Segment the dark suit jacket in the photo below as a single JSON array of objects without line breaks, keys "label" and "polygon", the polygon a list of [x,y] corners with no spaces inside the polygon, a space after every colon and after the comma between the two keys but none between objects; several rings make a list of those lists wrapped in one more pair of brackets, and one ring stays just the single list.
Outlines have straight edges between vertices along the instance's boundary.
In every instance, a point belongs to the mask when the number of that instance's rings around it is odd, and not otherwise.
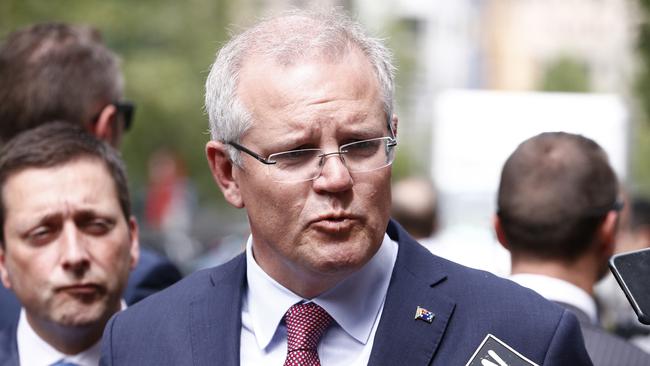
[{"label": "dark suit jacket", "polygon": [[0,284],[0,329],[2,329],[9,326],[17,321],[21,305],[20,303],[13,293]]},{"label": "dark suit jacket", "polygon": [[[435,256],[412,239],[396,223],[390,222],[388,235],[399,243],[398,255],[369,361],[370,365],[398,365],[421,366],[432,364],[446,366],[465,365],[486,335],[491,333],[539,365],[592,365],[585,350],[577,319],[572,314],[531,291],[482,271],[473,270]],[[114,316],[107,325],[102,343],[102,365],[239,365],[242,295],[246,285],[246,264],[244,254],[221,266],[198,272],[167,289]],[[418,305],[436,314],[432,324],[414,318]]]},{"label": "dark suit jacket", "polygon": [[0,330],[0,365],[5,366],[18,366],[19,364],[16,335],[16,329],[17,323],[15,322],[1,329]]},{"label": "dark suit jacket", "polygon": [[[134,304],[144,298],[173,284],[183,277],[177,267],[166,258],[146,248],[141,248],[140,259],[135,269],[131,272],[127,286],[123,297],[129,306]],[[17,322],[21,306],[18,300],[13,293],[0,285],[0,329],[6,328],[12,324]]]},{"label": "dark suit jacket", "polygon": [[591,322],[587,314],[575,307],[568,304],[557,302],[562,306],[574,313],[578,319],[583,333],[586,348],[595,366],[608,366],[612,365],[623,366],[646,366],[650,365],[650,355],[632,344],[619,337],[607,332],[601,327]]}]

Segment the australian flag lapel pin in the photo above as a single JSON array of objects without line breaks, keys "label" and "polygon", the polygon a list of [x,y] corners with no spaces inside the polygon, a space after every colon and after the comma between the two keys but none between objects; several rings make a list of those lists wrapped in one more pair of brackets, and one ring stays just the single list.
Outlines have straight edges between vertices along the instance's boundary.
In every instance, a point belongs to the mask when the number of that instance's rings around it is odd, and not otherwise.
[{"label": "australian flag lapel pin", "polygon": [[435,314],[428,310],[419,306],[418,306],[416,310],[415,316],[415,320],[422,320],[428,323],[432,323],[433,320],[435,316]]}]

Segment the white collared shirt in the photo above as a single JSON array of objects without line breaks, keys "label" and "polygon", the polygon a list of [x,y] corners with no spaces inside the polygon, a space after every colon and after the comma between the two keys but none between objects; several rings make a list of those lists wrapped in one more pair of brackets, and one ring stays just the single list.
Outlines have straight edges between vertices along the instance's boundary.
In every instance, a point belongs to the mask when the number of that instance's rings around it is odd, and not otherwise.
[{"label": "white collared shirt", "polygon": [[532,289],[546,299],[552,301],[561,302],[572,306],[584,312],[589,318],[592,323],[598,324],[597,309],[595,301],[586,291],[571,283],[554,277],[537,274],[522,273],[513,275],[509,278],[522,286]]},{"label": "white collared shirt", "polygon": [[252,256],[252,236],[248,240],[246,253],[248,286],[243,298],[240,361],[241,366],[264,365],[283,365],[287,354],[286,327],[282,321],[285,313],[295,303],[308,300],[319,305],[327,311],[335,321],[322,337],[318,347],[319,358],[323,366],[342,366],[367,365],[372,348],[374,337],[381,315],[392,272],[397,256],[398,244],[385,235],[380,248],[373,258],[362,268],[331,289],[313,299],[304,299],[284,287],[265,273]]},{"label": "white collared shirt", "polygon": [[[82,352],[75,355],[69,355],[62,353],[38,336],[27,320],[25,309],[22,307],[17,328],[17,344],[19,360],[19,365],[24,366],[48,366],[63,359],[64,360],[82,366],[98,366],[101,354],[101,342],[99,341],[89,348]],[[126,304],[123,300],[121,304],[122,310],[126,308]]]}]

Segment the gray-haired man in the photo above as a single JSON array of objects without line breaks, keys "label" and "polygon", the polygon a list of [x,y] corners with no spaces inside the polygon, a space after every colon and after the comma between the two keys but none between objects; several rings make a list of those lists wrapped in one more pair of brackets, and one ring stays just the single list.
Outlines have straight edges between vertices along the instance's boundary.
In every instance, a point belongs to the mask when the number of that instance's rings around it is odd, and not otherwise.
[{"label": "gray-haired man", "polygon": [[[415,365],[459,365],[467,363],[489,333],[496,336],[522,355],[539,364],[590,365],[575,318],[564,310],[513,284],[435,257],[408,236],[395,222],[389,220],[391,167],[396,149],[397,118],[393,113],[393,68],[388,50],[378,41],[365,35],[361,27],[339,13],[317,14],[293,12],[260,23],[234,38],[219,51],[206,85],[206,105],[210,119],[213,140],[207,143],[206,154],[215,180],[230,205],[246,209],[251,231],[246,252],[225,265],[191,275],[188,279],[113,318],[106,328],[101,358],[104,365],[135,365],[144,362],[160,365]],[[498,351],[505,358],[513,352],[506,347]]]}]

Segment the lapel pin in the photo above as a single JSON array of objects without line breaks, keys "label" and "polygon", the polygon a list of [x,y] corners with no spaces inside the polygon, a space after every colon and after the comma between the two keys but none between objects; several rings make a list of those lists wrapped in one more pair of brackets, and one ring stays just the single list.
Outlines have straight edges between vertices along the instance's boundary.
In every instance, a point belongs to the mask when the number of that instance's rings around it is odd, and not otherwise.
[{"label": "lapel pin", "polygon": [[433,320],[435,316],[435,314],[422,307],[418,306],[416,310],[415,316],[415,320],[422,320],[428,323],[432,323]]}]

